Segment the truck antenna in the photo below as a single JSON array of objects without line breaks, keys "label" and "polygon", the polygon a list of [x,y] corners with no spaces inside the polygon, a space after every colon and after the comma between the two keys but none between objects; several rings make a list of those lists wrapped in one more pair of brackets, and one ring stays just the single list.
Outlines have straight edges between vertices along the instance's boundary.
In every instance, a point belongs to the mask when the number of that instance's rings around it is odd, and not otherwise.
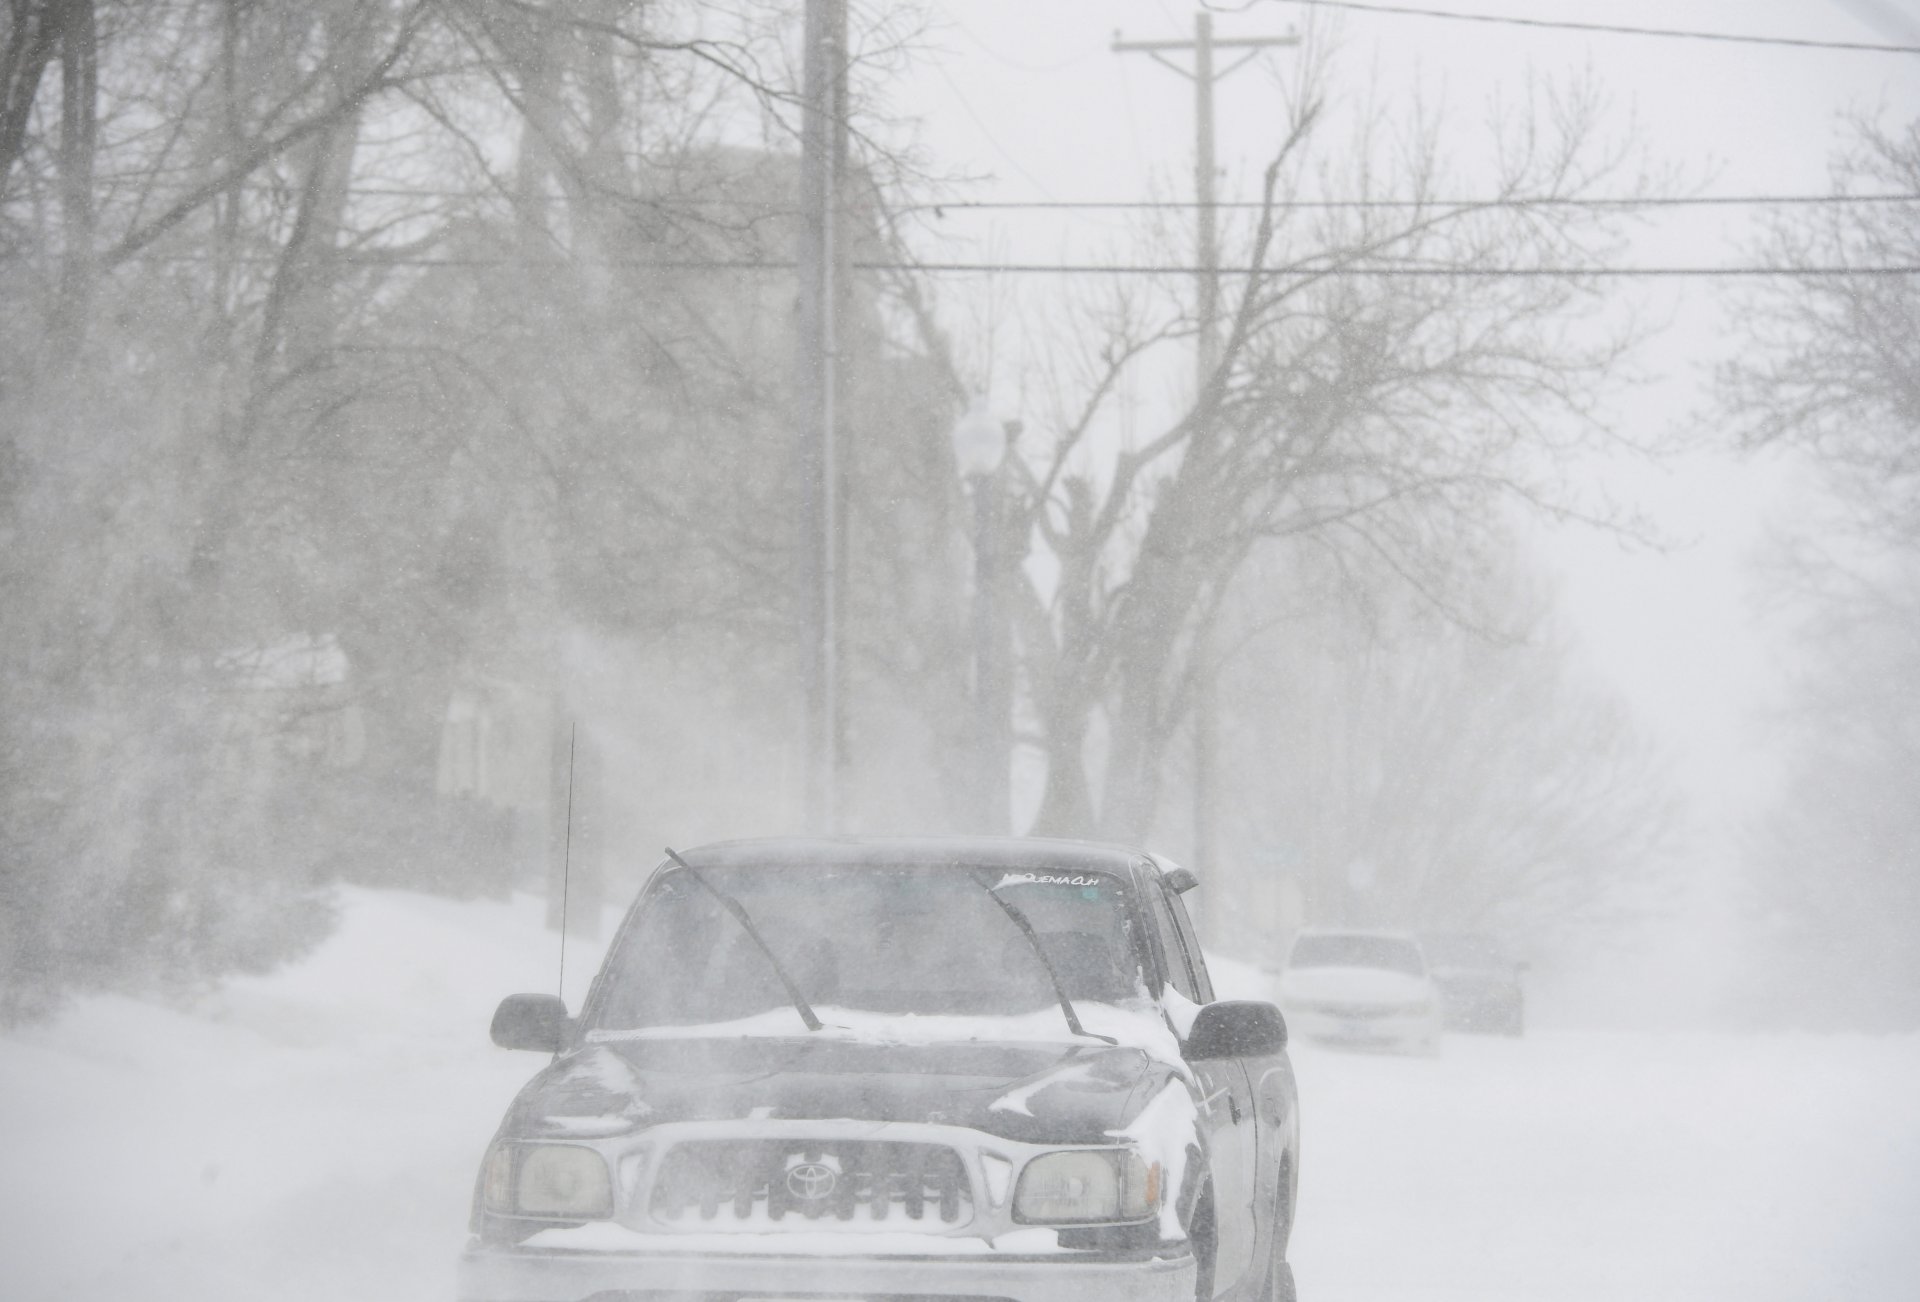
[{"label": "truck antenna", "polygon": [[577,720],[570,723],[565,835],[563,851],[562,905],[560,915],[559,962],[559,996],[564,1003],[565,952],[568,923],[568,899],[570,883],[570,856],[573,798],[575,745],[577,738]]}]

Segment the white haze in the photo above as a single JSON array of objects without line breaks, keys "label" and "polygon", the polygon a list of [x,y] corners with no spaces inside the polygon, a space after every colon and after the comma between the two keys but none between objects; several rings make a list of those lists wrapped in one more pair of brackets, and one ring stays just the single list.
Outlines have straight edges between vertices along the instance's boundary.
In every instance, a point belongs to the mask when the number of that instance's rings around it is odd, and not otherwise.
[{"label": "white haze", "polygon": [[[1764,563],[1807,521],[1831,519],[1817,464],[1791,453],[1735,454],[1711,374],[1746,346],[1744,286],[1687,279],[1621,284],[1594,330],[1634,318],[1656,324],[1605,387],[1599,416],[1640,447],[1583,451],[1564,469],[1574,488],[1645,514],[1650,543],[1513,509],[1510,553],[1461,559],[1468,596],[1517,626],[1521,650],[1492,652],[1390,584],[1356,595],[1310,557],[1275,548],[1248,565],[1229,624],[1251,649],[1226,672],[1220,853],[1194,906],[1232,996],[1266,998],[1292,928],[1374,906],[1392,926],[1485,919],[1527,953],[1532,1033],[1516,1042],[1453,1035],[1435,1061],[1296,1049],[1304,1109],[1302,1211],[1292,1253],[1306,1302],[1900,1299],[1920,1293],[1920,1042],[1910,990],[1883,991],[1789,959],[1781,897],[1758,867],[1793,788],[1809,600]],[[312,881],[331,917],[250,904],[265,953],[217,968],[43,971],[0,1032],[0,1294],[21,1299],[372,1302],[449,1298],[475,1170],[498,1117],[539,1060],[486,1045],[486,1020],[500,995],[554,987],[549,827],[518,828],[511,870],[431,894],[378,857]],[[1374,112],[1389,138],[1418,107],[1448,124],[1448,193],[1470,195],[1491,173],[1477,130],[1492,103],[1585,75],[1609,101],[1607,131],[1674,194],[1823,192],[1847,112],[1920,119],[1920,59],[1896,56],[1530,30],[1255,3],[1215,18],[1222,37],[1312,22],[1313,49],[1329,53],[1337,139]],[[472,683],[541,682],[523,721],[579,746],[565,998],[576,1011],[609,928],[665,846],[800,829],[804,770],[782,592],[660,632],[559,617],[474,674]],[[1189,36],[1194,12],[1169,0],[1115,0],[1096,6],[972,0],[928,5],[928,32],[884,72],[885,144],[913,143],[937,194],[960,201],[1186,199],[1192,186],[1190,84],[1109,40]],[[974,830],[940,764],[964,744],[964,695],[969,549],[964,494],[948,484],[915,505],[892,560],[934,557],[925,573],[868,572],[867,636],[909,664],[853,707],[846,825],[873,832]],[[1618,757],[1634,782],[1595,795],[1646,817],[1528,896],[1521,864],[1454,876],[1369,857],[1442,838],[1434,825],[1339,803],[1314,781],[1383,772],[1431,780],[1451,763],[1414,764],[1413,703],[1511,755],[1531,733],[1545,755]],[[1053,276],[934,276],[931,300],[967,383],[1038,432],[1062,409],[1088,353],[1069,299],[1097,291]],[[97,862],[139,861],[134,814],[195,796],[131,688],[67,722],[99,774],[137,775],[54,887],[65,912],[31,910],[9,889],[0,955],[41,951],[21,929],[78,927]],[[1186,215],[954,210],[914,222],[906,239],[928,261],[1185,262]],[[1835,0],[1446,1],[1459,10],[1649,26],[1920,44],[1920,7]],[[1251,198],[1303,55],[1266,53],[1221,86],[1222,197]],[[1649,266],[1757,261],[1762,229],[1740,209],[1664,211],[1628,228],[1612,260]],[[1191,362],[1183,340],[1125,379],[1080,464],[1098,482],[1115,452],[1154,437],[1191,397]],[[606,601],[670,605],[687,570],[648,571],[627,556],[693,529],[710,500],[695,497],[608,545]],[[74,437],[88,451],[37,487],[48,503],[171,438],[159,402]],[[185,566],[170,519],[192,508],[157,479],[108,552],[127,568]],[[1185,731],[1175,732],[1147,837],[1177,860],[1191,847]],[[82,571],[26,616],[36,628],[114,622]],[[1011,747],[1015,831],[1042,811],[1045,755],[1026,735]],[[742,500],[781,502],[779,468],[742,467]],[[940,636],[896,646],[873,632],[930,611]],[[522,804],[559,807],[542,739]],[[671,458],[646,483],[669,500],[698,478]],[[1370,633],[1400,648],[1377,676],[1355,671]],[[1824,883],[1816,844],[1800,886],[1817,905],[1851,886]],[[585,387],[619,391],[585,343],[575,361]],[[739,104],[731,143],[781,136]],[[0,872],[25,881],[9,856],[24,826],[0,828]],[[484,143],[507,167],[516,136],[504,123]],[[1112,743],[1097,715],[1086,746],[1096,768]],[[1033,556],[1028,570],[1045,591],[1054,562]],[[166,413],[209,398],[168,392]]]}]

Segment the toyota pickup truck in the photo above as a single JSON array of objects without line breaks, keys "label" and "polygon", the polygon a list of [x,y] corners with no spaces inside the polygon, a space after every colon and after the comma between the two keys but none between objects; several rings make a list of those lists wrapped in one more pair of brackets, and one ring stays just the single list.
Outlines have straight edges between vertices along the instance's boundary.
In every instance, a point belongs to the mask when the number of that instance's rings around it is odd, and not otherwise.
[{"label": "toyota pickup truck", "polygon": [[1182,898],[1194,875],[1150,853],[1118,846],[1034,839],[786,839],[735,841],[667,854],[620,925],[577,1018],[553,995],[512,995],[499,1006],[491,1031],[496,1044],[554,1055],[513,1101],[481,1164],[457,1294],[465,1302],[932,1302],[1187,1302],[1218,1298],[1270,1302],[1295,1296],[1287,1250],[1297,1197],[1299,1126],[1284,1020],[1271,1003],[1216,1000]]}]

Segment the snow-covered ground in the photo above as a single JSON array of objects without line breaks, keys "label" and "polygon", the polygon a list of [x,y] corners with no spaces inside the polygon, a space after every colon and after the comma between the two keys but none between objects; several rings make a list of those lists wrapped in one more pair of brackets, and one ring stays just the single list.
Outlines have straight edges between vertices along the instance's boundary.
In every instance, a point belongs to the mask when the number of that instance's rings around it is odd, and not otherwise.
[{"label": "snow-covered ground", "polygon": [[[240,980],[187,1007],[105,997],[81,1002],[57,1022],[0,1039],[0,1295],[23,1302],[140,1298],[144,1302],[427,1302],[448,1297],[474,1169],[502,1109],[539,1058],[492,1049],[484,1029],[499,994],[551,988],[556,956],[537,901],[458,903],[402,894],[346,891],[341,931],[311,960],[265,978]],[[1296,1049],[1304,1112],[1302,1210],[1292,1255],[1306,1302],[1396,1302],[1400,1299],[1743,1299],[1911,1299],[1920,1285],[1920,1037],[1762,1037],[1551,1030],[1517,1041],[1453,1037],[1436,1060]],[[568,1000],[576,1005],[597,957],[576,944],[568,959]],[[1261,995],[1264,978],[1234,964],[1222,977],[1223,994]]]}]

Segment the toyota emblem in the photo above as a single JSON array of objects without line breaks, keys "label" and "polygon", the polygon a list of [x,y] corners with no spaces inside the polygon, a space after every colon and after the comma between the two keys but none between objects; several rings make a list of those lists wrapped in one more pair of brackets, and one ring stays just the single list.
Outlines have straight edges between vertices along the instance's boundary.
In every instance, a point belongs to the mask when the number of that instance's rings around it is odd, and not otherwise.
[{"label": "toyota emblem", "polygon": [[836,1172],[829,1166],[816,1162],[806,1162],[795,1165],[787,1171],[785,1179],[787,1188],[795,1197],[807,1202],[814,1202],[826,1198],[833,1190],[837,1181]]}]

